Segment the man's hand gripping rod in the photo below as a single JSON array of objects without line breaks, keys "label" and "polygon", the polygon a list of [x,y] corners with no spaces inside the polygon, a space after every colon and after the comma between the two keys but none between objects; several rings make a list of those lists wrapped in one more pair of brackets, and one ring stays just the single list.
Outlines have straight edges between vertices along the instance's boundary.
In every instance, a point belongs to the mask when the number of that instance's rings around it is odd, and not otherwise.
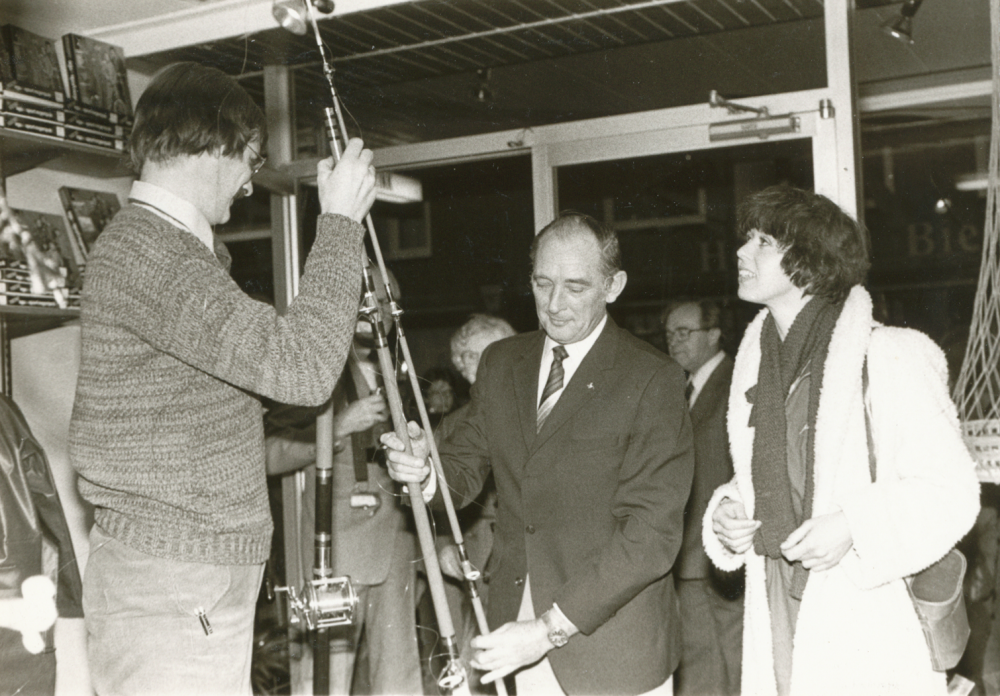
[{"label": "man's hand gripping rod", "polygon": [[[485,635],[489,630],[476,583],[481,574],[470,564],[464,545],[464,541],[440,459],[400,318],[403,312],[393,297],[385,264],[370,213],[365,222],[383,281],[397,335],[425,434],[427,438],[454,540],[458,549],[480,632]],[[410,486],[409,496],[442,642],[447,652],[447,664],[439,679],[439,685],[453,694],[469,694],[467,675],[458,658],[454,627],[448,606],[428,513],[419,486]],[[341,153],[339,136],[346,143],[348,136],[335,85],[333,69],[328,60],[310,2],[306,0],[308,17],[322,61],[323,71],[330,90],[332,106],[324,108],[327,133],[335,159],[339,160]],[[381,315],[381,309],[374,293],[374,284],[369,259],[363,257],[365,298],[361,312],[371,323],[382,375],[394,375],[395,371]],[[386,389],[395,432],[411,454],[412,450],[398,387],[394,379],[385,379]],[[507,696],[503,680],[497,680],[496,685],[498,696]]]}]

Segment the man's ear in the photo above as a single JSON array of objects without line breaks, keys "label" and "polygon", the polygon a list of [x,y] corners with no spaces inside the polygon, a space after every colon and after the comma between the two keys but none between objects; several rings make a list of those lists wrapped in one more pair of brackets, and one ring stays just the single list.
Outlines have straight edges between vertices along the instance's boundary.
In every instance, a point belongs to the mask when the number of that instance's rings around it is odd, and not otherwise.
[{"label": "man's ear", "polygon": [[614,302],[624,289],[627,282],[627,273],[623,270],[618,270],[608,281],[608,287],[606,293],[606,302],[610,304]]},{"label": "man's ear", "polygon": [[721,347],[721,330],[719,327],[715,327],[708,330],[707,334],[710,343]]}]

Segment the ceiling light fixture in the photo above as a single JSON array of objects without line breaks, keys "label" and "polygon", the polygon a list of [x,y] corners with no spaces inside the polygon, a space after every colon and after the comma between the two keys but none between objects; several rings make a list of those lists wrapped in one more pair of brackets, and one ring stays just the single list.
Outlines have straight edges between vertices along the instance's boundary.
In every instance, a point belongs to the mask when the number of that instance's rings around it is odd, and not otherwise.
[{"label": "ceiling light fixture", "polygon": [[274,0],[272,7],[272,15],[281,27],[297,35],[305,35],[308,27],[308,15],[306,2],[310,2],[317,11],[323,14],[331,14],[334,10],[334,0]]},{"label": "ceiling light fixture", "polygon": [[988,172],[977,172],[975,173],[960,175],[956,177],[955,188],[959,191],[984,191],[988,190],[990,182]]},{"label": "ceiling light fixture", "polygon": [[887,34],[900,41],[910,44],[914,44],[913,33],[913,18],[924,0],[907,0],[900,9],[900,15],[887,21],[882,25],[882,30]]}]

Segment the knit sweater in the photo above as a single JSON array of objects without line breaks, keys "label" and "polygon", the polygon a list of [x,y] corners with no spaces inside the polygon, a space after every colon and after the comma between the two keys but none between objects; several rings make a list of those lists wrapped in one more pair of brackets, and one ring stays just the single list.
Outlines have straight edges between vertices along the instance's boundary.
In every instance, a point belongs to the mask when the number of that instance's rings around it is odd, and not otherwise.
[{"label": "knit sweater", "polygon": [[263,422],[260,395],[285,403],[316,407],[329,398],[344,364],[356,321],[361,274],[362,226],[342,216],[320,215],[317,237],[307,262],[298,295],[281,317],[270,305],[249,298],[228,275],[228,255],[217,245],[223,261],[190,232],[177,228],[145,209],[130,204],[105,228],[89,257],[82,303],[82,357],[70,429],[70,451],[83,497],[95,506],[95,522],[106,532],[135,549],[158,557],[224,565],[261,563],[269,556],[272,527],[265,477]]}]

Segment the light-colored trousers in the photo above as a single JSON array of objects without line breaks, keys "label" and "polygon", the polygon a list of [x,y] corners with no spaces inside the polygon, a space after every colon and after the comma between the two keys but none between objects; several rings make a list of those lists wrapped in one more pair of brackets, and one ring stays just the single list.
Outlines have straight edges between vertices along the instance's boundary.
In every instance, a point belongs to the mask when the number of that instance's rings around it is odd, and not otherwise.
[{"label": "light-colored trousers", "polygon": [[[540,661],[515,672],[515,680],[518,696],[565,696],[565,692],[557,680],[548,658],[544,657]],[[526,579],[522,600],[517,617],[518,621],[532,620],[536,618],[531,597],[530,575]],[[671,675],[664,683],[638,696],[671,696],[673,692],[673,676]]]},{"label": "light-colored trousers", "polygon": [[105,534],[95,524],[90,535],[90,553],[85,574],[83,602],[88,639],[88,659],[93,685],[99,696],[150,694],[175,694],[215,696],[249,696],[255,608],[263,573],[263,564],[228,566],[183,562],[151,556],[134,549]]}]

